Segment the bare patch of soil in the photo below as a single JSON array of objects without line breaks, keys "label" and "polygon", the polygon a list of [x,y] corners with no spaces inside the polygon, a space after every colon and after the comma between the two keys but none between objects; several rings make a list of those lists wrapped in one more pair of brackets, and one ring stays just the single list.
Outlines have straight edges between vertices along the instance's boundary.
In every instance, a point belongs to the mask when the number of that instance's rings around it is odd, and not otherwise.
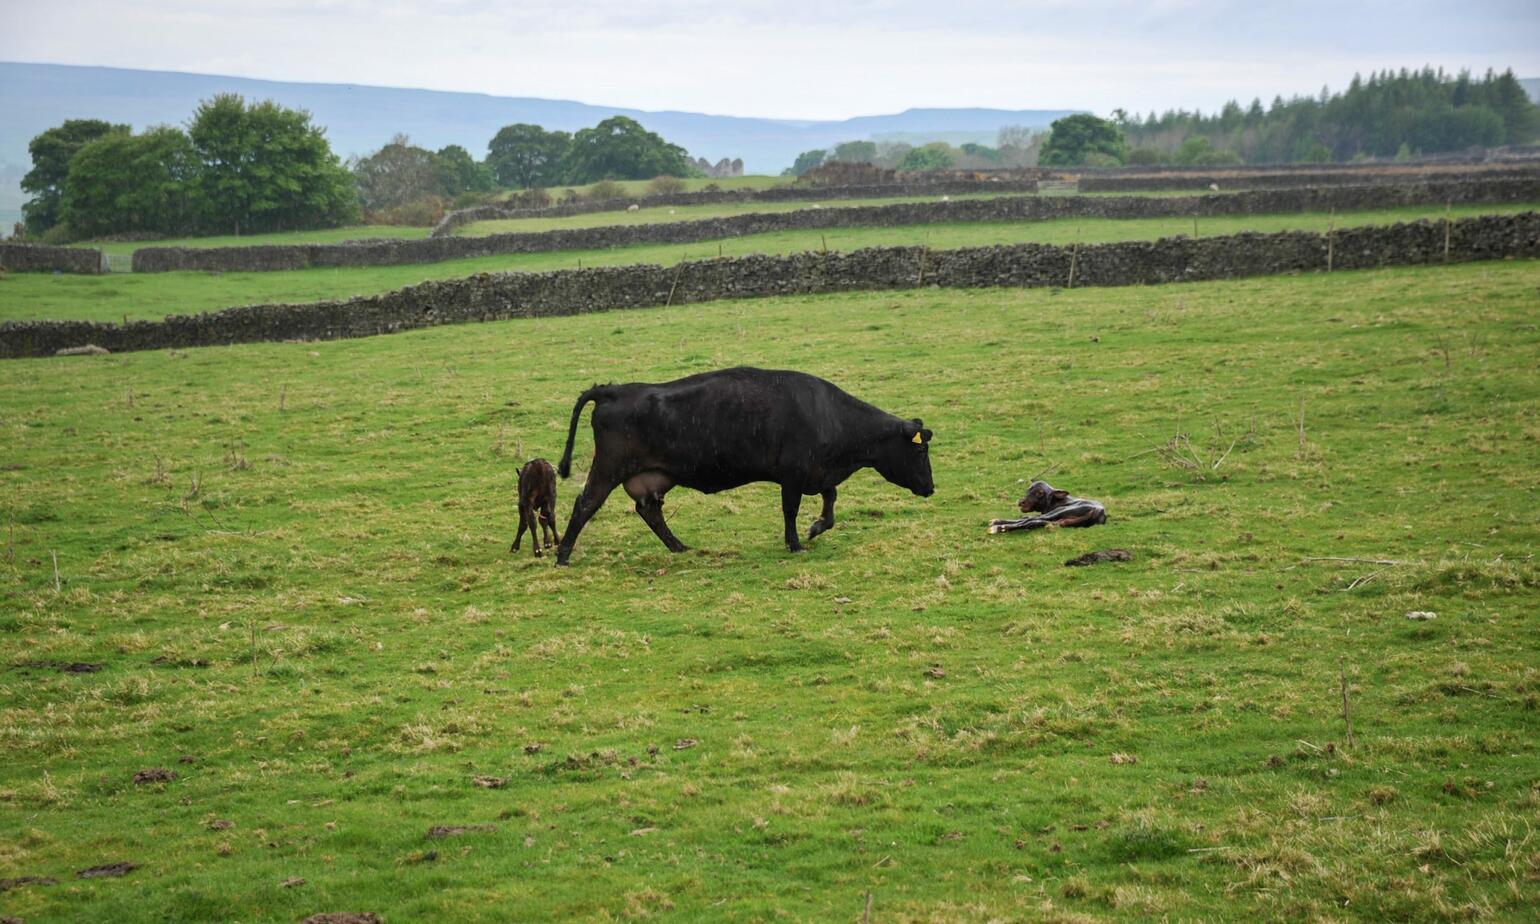
[{"label": "bare patch of soil", "polygon": [[91,867],[78,871],[76,875],[80,878],[86,879],[91,878],[119,877],[139,868],[139,864],[128,862],[118,862]]},{"label": "bare patch of soil", "polygon": [[41,876],[23,876],[19,877],[0,879],[0,893],[23,886],[34,885],[44,886],[57,884],[57,880],[51,877]]},{"label": "bare patch of soil", "polygon": [[1072,567],[1085,566],[1109,562],[1125,562],[1133,560],[1131,553],[1123,549],[1108,549],[1090,552],[1076,558],[1066,561],[1064,565]]},{"label": "bare patch of soil", "polygon": [[494,825],[486,824],[482,825],[444,826],[435,826],[430,828],[427,833],[427,838],[444,838],[457,836],[469,833],[493,832],[497,829]]}]

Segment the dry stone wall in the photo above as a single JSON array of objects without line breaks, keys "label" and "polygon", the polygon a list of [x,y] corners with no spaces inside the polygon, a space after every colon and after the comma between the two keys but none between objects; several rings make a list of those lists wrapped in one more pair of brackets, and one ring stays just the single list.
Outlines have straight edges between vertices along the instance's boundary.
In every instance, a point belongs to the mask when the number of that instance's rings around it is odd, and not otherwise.
[{"label": "dry stone wall", "polygon": [[640,208],[667,207],[752,202],[825,201],[862,198],[899,198],[919,196],[965,195],[983,193],[1034,193],[1039,188],[1035,178],[957,179],[943,181],[911,181],[876,184],[817,187],[804,185],[777,187],[761,190],[748,189],[704,191],[666,195],[573,202],[539,209],[509,209],[491,205],[450,212],[428,234],[433,238],[451,235],[458,228],[480,221],[531,218],[552,218],[615,211],[624,211],[635,205]]},{"label": "dry stone wall", "polygon": [[1249,171],[1219,168],[1141,175],[1089,174],[1078,177],[1078,189],[1082,192],[1114,192],[1204,190],[1215,184],[1222,190],[1297,188],[1315,186],[1402,184],[1422,182],[1457,182],[1503,180],[1540,180],[1540,164],[1525,167],[1477,168],[1464,167],[1457,170],[1410,170],[1381,167],[1369,169]]},{"label": "dry stone wall", "polygon": [[104,251],[92,249],[0,242],[0,269],[9,272],[55,272],[77,274],[98,274],[107,272],[107,260]]},{"label": "dry stone wall", "polygon": [[758,213],[690,221],[608,226],[483,236],[305,245],[273,245],[221,248],[148,248],[135,251],[132,265],[136,272],[191,271],[263,271],[345,266],[376,266],[434,262],[500,254],[603,249],[653,244],[689,243],[788,230],[964,222],[1029,221],[1084,217],[1111,218],[1177,217],[1372,209],[1423,204],[1540,202],[1540,176],[1533,179],[1268,190],[1196,197],[1025,196]]},{"label": "dry stone wall", "polygon": [[94,345],[114,352],[263,341],[335,339],[376,335],[439,325],[673,305],[724,299],[923,287],[1020,287],[1117,286],[1199,281],[1296,272],[1432,264],[1443,262],[1540,257],[1540,212],[1341,229],[1327,235],[1305,232],[1166,239],[1068,248],[1034,244],[937,251],[912,247],[696,261],[669,267],[641,265],[541,273],[500,273],[427,283],[377,295],[299,305],[258,305],[121,325],[64,321],[0,323],[0,358],[51,356],[63,349]]}]

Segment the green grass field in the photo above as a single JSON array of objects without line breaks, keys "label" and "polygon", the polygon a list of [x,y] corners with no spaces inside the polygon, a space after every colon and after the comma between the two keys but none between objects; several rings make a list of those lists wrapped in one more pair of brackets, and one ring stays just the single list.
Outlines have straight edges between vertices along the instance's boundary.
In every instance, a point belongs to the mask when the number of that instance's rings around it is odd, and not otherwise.
[{"label": "green grass field", "polygon": [[319,230],[236,236],[195,237],[142,242],[80,242],[71,246],[103,250],[112,257],[129,258],[135,250],[148,247],[187,247],[204,248],[267,245],[319,244],[358,240],[389,238],[425,238],[429,229],[421,227],[381,225],[364,225]]},{"label": "green grass field", "polygon": [[[419,265],[248,273],[113,274],[105,276],[18,274],[0,275],[0,320],[67,318],[113,322],[213,311],[240,304],[303,302],[376,293],[427,280],[459,277],[479,272],[520,271],[532,272],[589,266],[647,263],[670,265],[683,259],[820,250],[848,250],[863,247],[927,244],[936,249],[1008,243],[1096,243],[1193,234],[1192,219],[1141,219],[949,224],[782,232],[698,243],[532,254],[514,254]],[[1203,236],[1253,231],[1307,230],[1325,232],[1328,228],[1444,217],[1443,208],[1425,207],[1336,214],[1308,213],[1199,219],[1196,231]],[[1453,210],[1454,217],[1522,211],[1537,208],[1535,204],[1504,206],[1471,206]]]},{"label": "green grass field", "polygon": [[[683,178],[686,192],[697,192],[712,184],[724,190],[749,189],[760,190],[792,184],[794,178],[763,175],[750,175],[717,179],[703,178]],[[648,195],[651,179],[610,181],[622,187],[629,196]],[[572,187],[558,186],[548,188],[553,198],[558,198],[566,189],[571,188],[581,195],[586,195],[595,184],[587,184]]]},{"label": "green grass field", "polygon": [[[563,217],[492,220],[472,223],[457,230],[458,236],[480,236],[510,232],[536,232],[567,228],[666,223],[751,214],[781,213],[806,210],[816,206],[823,209],[830,209],[938,201],[940,196],[919,197],[908,197],[829,200],[814,202],[804,200],[781,202],[741,202],[639,209],[635,212],[621,211],[588,213]],[[950,195],[952,200],[1002,198],[999,194]]]},{"label": "green grass field", "polygon": [[[465,326],[343,342],[262,345],[0,363],[0,642],[0,876],[59,879],[0,892],[0,914],[41,921],[294,920],[319,911],[377,911],[387,920],[860,920],[869,892],[872,921],[1095,920],[1532,921],[1540,890],[1537,442],[1540,438],[1540,262],[1519,261],[1124,289],[924,291],[751,301]],[[799,557],[782,548],[775,488],[669,496],[670,524],[694,552],[670,556],[617,496],[584,531],[570,569],[508,552],[515,466],[559,454],[573,398],[594,381],[660,380],[739,363],[804,369],[934,430],[935,497],[921,500],[862,472],[842,489],[838,525]],[[1111,522],[1091,530],[986,536],[1033,475],[1049,468],[1054,483],[1108,504]],[[1065,569],[1067,558],[1110,546],[1132,550],[1132,563]],[[561,484],[564,524],[593,444],[584,417],[573,480]],[[74,871],[124,860],[141,866],[123,878],[77,879]],[[1348,744],[1340,685],[1346,679],[1356,743]],[[175,771],[170,782],[133,783],[149,767]],[[101,664],[97,673],[59,672],[70,661]]]}]

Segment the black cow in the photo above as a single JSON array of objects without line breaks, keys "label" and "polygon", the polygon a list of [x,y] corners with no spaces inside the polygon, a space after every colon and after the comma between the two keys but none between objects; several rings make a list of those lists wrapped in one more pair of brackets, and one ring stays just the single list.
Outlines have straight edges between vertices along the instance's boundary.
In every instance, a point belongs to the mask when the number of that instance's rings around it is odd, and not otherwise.
[{"label": "black cow", "polygon": [[616,486],[624,486],[640,516],[672,552],[686,549],[670,530],[661,511],[665,494],[677,485],[713,494],[759,480],[780,484],[787,546],[793,552],[802,551],[795,522],[803,495],[822,494],[823,510],[808,532],[809,541],[833,526],[837,486],[859,469],[873,467],[889,481],[924,497],[935,492],[927,450],[932,434],[918,419],[903,420],[857,399],[827,381],[803,373],[741,367],[696,375],[664,384],[597,385],[581,394],[573,410],[567,443],[558,471],[568,478],[577,426],[585,404],[594,402],[595,453],[586,484],[577,499],[558,550],[557,564],[566,564],[580,532]]}]

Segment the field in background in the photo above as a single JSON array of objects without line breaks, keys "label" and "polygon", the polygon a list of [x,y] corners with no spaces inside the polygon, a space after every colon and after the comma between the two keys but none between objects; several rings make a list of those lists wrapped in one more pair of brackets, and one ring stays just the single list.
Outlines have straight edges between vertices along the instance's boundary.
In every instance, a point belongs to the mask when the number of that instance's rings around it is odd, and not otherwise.
[{"label": "field in background", "polygon": [[80,242],[70,245],[103,251],[115,258],[126,258],[123,267],[127,268],[126,260],[136,250],[147,247],[221,247],[339,243],[344,241],[387,238],[392,239],[406,238],[413,239],[426,237],[428,229],[420,227],[381,225],[362,225],[341,228],[235,236],[194,237],[132,242],[119,241],[105,242]]},{"label": "field in background", "polygon": [[[1540,879],[1540,758],[1536,744],[1536,445],[1540,438],[1540,265],[1532,261],[1120,289],[919,291],[738,302],[458,327],[343,342],[259,345],[0,364],[0,504],[13,529],[0,570],[1,875],[59,878],[0,894],[0,912],[33,921],[294,920],[318,911],[379,911],[387,920],[858,919],[870,892],[873,920],[1526,920]],[[937,495],[919,500],[864,472],[842,489],[838,525],[797,558],[782,549],[775,489],[669,496],[670,524],[696,551],[671,557],[617,496],[584,532],[569,570],[508,551],[515,465],[559,453],[574,395],[595,381],[660,380],[737,363],[806,369],[932,429]],[[985,536],[1035,472],[1109,505],[1110,524],[1092,530]],[[593,444],[585,421],[558,510],[564,524]],[[1107,546],[1132,550],[1132,564],[1064,569],[1068,557]],[[73,871],[118,860],[142,864],[125,878],[76,880]],[[136,771],[174,769],[175,781],[135,785]],[[59,673],[70,661],[102,664],[99,673]],[[1342,721],[1345,678],[1357,744]]]},{"label": "field in background", "polygon": [[[791,184],[794,178],[763,175],[750,175],[717,179],[703,178],[682,179],[685,191],[690,192],[700,191],[713,184],[723,190],[750,189],[767,189]],[[622,187],[627,195],[634,196],[648,195],[650,180],[626,180],[610,181]],[[559,199],[566,189],[573,189],[581,196],[587,194],[596,183],[576,186],[554,186],[547,189],[554,199]]]},{"label": "field in background", "polygon": [[[586,251],[502,255],[430,264],[366,268],[333,268],[261,273],[221,273],[114,274],[106,276],[53,276],[45,274],[0,275],[0,320],[71,318],[113,322],[212,311],[240,304],[303,302],[375,293],[431,279],[455,278],[479,272],[522,271],[531,272],[592,266],[649,263],[668,265],[684,259],[809,251],[924,244],[937,249],[1009,243],[1085,244],[1194,234],[1208,236],[1253,231],[1303,230],[1325,232],[1330,227],[1442,218],[1446,213],[1442,207],[1421,207],[1335,214],[1318,213],[1200,218],[1195,227],[1192,219],[1079,219],[1042,222],[992,222],[778,232],[717,241]],[[1520,212],[1538,207],[1534,204],[1461,206],[1448,213],[1455,217]]]},{"label": "field in background", "polygon": [[[509,232],[535,232],[567,228],[666,223],[750,214],[795,212],[812,208],[831,209],[938,201],[941,196],[910,196],[904,197],[828,200],[817,202],[804,201],[770,202],[755,201],[682,206],[649,207],[632,212],[623,210],[558,217],[491,220],[468,224],[455,231],[458,236],[480,236]],[[952,200],[1004,198],[1013,197],[998,193],[951,195]]]}]

